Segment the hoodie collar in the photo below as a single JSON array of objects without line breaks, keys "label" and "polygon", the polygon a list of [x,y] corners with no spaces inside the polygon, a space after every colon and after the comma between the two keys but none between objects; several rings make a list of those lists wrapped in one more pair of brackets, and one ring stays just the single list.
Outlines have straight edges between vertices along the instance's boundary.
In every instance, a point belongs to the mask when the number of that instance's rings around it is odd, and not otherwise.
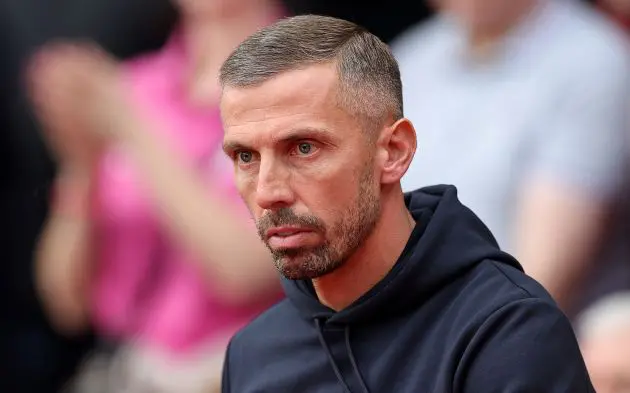
[{"label": "hoodie collar", "polygon": [[381,319],[386,316],[402,314],[418,307],[436,292],[480,263],[489,259],[522,269],[516,260],[500,250],[494,238],[488,229],[475,214],[459,202],[456,188],[452,186],[431,186],[406,194],[405,201],[407,207],[416,221],[416,225],[397,262],[386,276],[376,285],[347,308],[337,312],[321,304],[316,295],[310,280],[291,280],[283,279],[283,286],[287,296],[303,317],[310,320],[317,319],[325,319],[331,324],[345,325],[354,323],[367,322],[373,319]]}]

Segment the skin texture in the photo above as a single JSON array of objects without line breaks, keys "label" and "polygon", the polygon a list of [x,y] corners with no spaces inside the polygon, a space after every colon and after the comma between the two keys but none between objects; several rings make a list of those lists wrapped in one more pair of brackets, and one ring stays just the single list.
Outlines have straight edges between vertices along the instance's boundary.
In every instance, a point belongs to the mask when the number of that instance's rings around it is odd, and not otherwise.
[{"label": "skin texture", "polygon": [[321,302],[335,309],[344,308],[379,281],[389,270],[402,250],[414,225],[414,221],[405,207],[399,181],[407,169],[415,151],[415,130],[407,119],[395,121],[392,116],[381,116],[385,121],[368,130],[363,122],[338,103],[338,76],[334,64],[319,64],[281,74],[255,87],[241,88],[225,87],[221,104],[225,132],[224,150],[234,163],[237,187],[256,221],[259,234],[274,256],[275,265],[282,274],[291,279],[312,279]]}]

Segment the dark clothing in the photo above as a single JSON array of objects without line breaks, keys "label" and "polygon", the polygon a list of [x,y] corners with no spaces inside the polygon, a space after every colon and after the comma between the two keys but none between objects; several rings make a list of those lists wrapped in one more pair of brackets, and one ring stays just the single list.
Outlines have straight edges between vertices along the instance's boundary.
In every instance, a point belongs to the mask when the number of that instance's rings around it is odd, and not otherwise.
[{"label": "dark clothing", "polygon": [[570,324],[543,288],[524,274],[517,261],[499,250],[491,233],[473,213],[458,201],[456,189],[451,186],[433,186],[405,195],[405,201],[417,224],[399,260],[383,280],[349,307],[337,313],[319,303],[310,281],[283,281],[288,298],[269,310],[236,335],[230,343],[224,371],[223,393],[283,392],[434,393],[524,393],[528,392],[569,393],[594,392]]}]

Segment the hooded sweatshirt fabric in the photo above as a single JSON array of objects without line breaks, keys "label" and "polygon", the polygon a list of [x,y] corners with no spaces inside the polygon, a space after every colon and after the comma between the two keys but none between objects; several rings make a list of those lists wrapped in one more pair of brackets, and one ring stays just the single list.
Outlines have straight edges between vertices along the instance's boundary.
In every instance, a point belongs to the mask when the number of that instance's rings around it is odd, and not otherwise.
[{"label": "hooded sweatshirt fabric", "polygon": [[431,186],[405,195],[405,202],[417,224],[397,262],[384,279],[350,306],[337,312],[319,303],[310,280],[298,281],[282,280],[287,298],[270,309],[237,334],[230,343],[225,361],[222,392],[227,393],[281,392],[320,393],[459,393],[594,393],[571,325],[544,289],[524,274],[517,260],[500,250],[488,229],[472,212],[458,201],[455,186]]}]

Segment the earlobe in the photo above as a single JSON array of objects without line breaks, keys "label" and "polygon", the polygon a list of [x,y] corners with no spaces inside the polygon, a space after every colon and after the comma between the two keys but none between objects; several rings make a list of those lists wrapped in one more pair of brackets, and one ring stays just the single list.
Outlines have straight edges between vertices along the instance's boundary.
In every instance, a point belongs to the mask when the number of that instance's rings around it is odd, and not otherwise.
[{"label": "earlobe", "polygon": [[389,184],[399,182],[407,170],[413,158],[416,148],[416,132],[411,122],[407,118],[402,118],[394,123],[387,132],[388,138],[383,140],[382,148],[386,150],[387,156],[382,168],[381,179],[381,184]]}]

